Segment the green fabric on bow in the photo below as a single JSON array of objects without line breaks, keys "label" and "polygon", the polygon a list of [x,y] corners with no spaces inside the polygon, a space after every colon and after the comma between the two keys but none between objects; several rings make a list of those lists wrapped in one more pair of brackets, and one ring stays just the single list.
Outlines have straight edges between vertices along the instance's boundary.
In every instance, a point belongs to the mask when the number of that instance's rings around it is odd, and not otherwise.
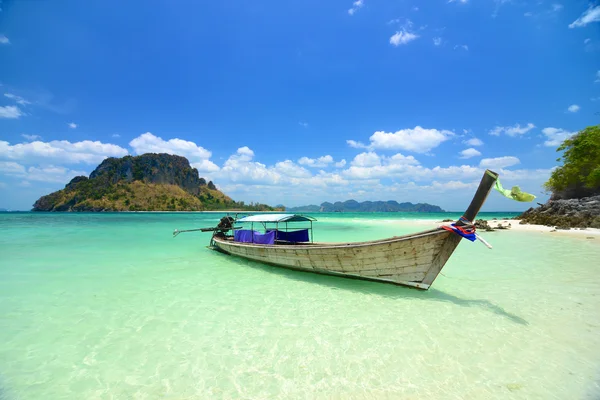
[{"label": "green fabric on bow", "polygon": [[513,186],[511,190],[505,189],[503,188],[501,183],[499,179],[497,179],[494,188],[504,196],[511,199],[522,202],[529,202],[533,201],[536,197],[535,195],[524,192],[522,192],[518,186]]}]

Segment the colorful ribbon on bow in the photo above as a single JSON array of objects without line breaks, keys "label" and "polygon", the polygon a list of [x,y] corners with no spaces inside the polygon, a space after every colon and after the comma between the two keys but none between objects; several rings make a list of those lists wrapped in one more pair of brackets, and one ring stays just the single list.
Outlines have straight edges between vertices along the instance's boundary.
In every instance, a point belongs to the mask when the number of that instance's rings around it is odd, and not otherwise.
[{"label": "colorful ribbon on bow", "polygon": [[449,226],[447,225],[443,225],[440,227],[448,231],[453,232],[473,242],[477,239],[475,231],[476,231],[474,224],[469,221],[466,218],[462,217],[458,220],[463,224],[458,226],[457,223],[454,223]]}]

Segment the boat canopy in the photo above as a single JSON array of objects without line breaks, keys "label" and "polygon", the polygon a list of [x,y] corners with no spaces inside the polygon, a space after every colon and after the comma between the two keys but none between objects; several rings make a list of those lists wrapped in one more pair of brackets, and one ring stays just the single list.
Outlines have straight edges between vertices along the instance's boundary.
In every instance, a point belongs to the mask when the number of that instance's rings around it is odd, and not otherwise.
[{"label": "boat canopy", "polygon": [[254,215],[241,218],[236,221],[240,223],[249,222],[269,222],[273,223],[286,222],[296,222],[313,221],[317,221],[313,217],[295,214],[262,214],[258,215]]}]

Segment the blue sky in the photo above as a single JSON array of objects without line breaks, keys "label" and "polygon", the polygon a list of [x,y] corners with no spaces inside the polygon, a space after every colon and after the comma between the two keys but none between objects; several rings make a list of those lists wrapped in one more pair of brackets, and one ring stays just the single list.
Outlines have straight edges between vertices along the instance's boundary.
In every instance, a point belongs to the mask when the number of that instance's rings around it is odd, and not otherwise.
[{"label": "blue sky", "polygon": [[[486,166],[499,172],[505,188],[516,185],[546,200],[541,186],[556,165],[556,148],[562,139],[598,121],[600,108],[600,5],[578,0],[460,0],[256,1],[252,2],[142,1],[111,3],[103,1],[2,1],[0,9],[0,208],[28,210],[39,196],[61,188],[75,175],[88,174],[106,157],[165,152],[186,156],[206,177],[234,199],[292,206],[348,199],[429,202],[450,210],[464,210]],[[524,210],[532,204],[512,202],[496,193],[489,198],[485,210]]]}]

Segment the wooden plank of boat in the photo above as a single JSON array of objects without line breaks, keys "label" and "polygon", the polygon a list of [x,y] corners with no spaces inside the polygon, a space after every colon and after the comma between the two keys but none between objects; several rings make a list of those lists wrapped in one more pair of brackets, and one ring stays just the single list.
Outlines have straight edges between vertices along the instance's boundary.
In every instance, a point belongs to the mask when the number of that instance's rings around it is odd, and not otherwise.
[{"label": "wooden plank of boat", "polygon": [[[349,243],[305,243],[301,245],[289,244],[263,244],[236,242],[233,238],[222,235],[214,235],[211,241],[211,247],[223,253],[277,266],[304,271],[386,282],[428,290],[460,242],[461,236],[440,228],[407,235],[378,240]],[[467,221],[473,221],[486,199],[498,176],[495,172],[487,170],[464,216]],[[283,217],[269,216],[273,221]],[[455,224],[465,226],[464,222],[460,220]]]}]

